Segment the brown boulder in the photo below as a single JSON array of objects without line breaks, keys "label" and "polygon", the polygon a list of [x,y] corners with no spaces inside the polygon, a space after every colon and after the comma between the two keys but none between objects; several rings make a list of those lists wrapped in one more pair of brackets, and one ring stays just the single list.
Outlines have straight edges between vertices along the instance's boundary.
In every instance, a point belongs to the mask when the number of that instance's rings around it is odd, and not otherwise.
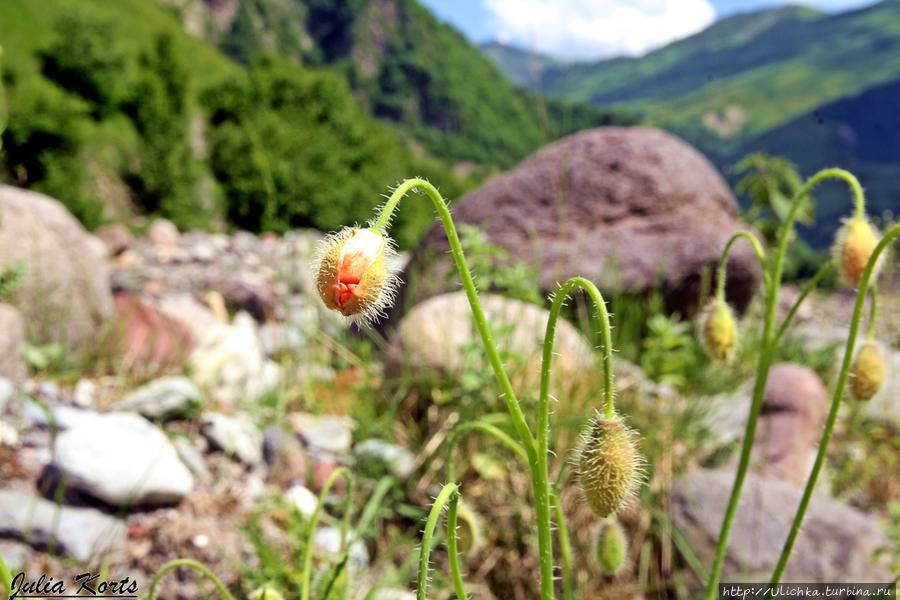
[{"label": "brown boulder", "polygon": [[[537,268],[541,290],[551,292],[558,282],[580,274],[596,282],[603,291],[643,293],[658,286],[663,292],[669,308],[689,316],[695,311],[703,270],[714,267],[730,234],[748,227],[740,221],[736,202],[723,178],[699,152],[673,135],[655,129],[607,127],[578,132],[549,145],[507,173],[499,176],[452,205],[455,222],[476,224],[486,229],[490,242],[504,248],[512,259]],[[438,223],[429,231],[416,251],[403,279],[411,282],[407,293],[406,306],[452,288],[444,229]],[[758,286],[761,275],[750,246],[738,242],[732,252],[728,270],[727,297],[740,311],[745,310]]]},{"label": "brown boulder", "polygon": [[28,325],[29,335],[39,342],[63,342],[72,350],[81,350],[92,344],[100,327],[112,313],[113,305],[106,257],[96,250],[96,241],[59,202],[42,194],[9,186],[0,186],[0,255],[6,265],[20,260],[26,265],[21,288],[15,293],[16,305]]},{"label": "brown boulder", "polygon": [[771,368],[767,382],[754,450],[763,473],[803,486],[807,478],[826,417],[828,400],[826,388],[816,373],[807,367],[791,363],[779,363]]},{"label": "brown boulder", "polygon": [[194,345],[189,329],[183,324],[163,314],[154,306],[137,295],[126,292],[120,292],[115,295],[116,318],[110,333],[110,351],[122,360],[120,368],[126,371],[148,376],[169,370],[180,370]]}]

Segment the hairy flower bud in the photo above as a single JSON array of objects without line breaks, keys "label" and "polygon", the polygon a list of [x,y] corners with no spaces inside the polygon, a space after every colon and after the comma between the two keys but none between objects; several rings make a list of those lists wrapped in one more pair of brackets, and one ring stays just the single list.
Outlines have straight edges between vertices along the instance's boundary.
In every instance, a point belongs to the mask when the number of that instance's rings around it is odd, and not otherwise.
[{"label": "hairy flower bud", "polygon": [[265,584],[257,589],[250,595],[250,600],[284,600],[284,596],[280,592],[273,584]]},{"label": "hairy flower bud", "polygon": [[710,357],[716,360],[727,360],[732,356],[737,343],[738,331],[734,315],[729,305],[723,301],[714,299],[707,306],[702,313],[698,322],[699,337],[705,350]]},{"label": "hairy flower bud", "polygon": [[595,537],[595,548],[598,565],[603,573],[609,575],[617,575],[625,565],[628,547],[627,535],[616,517],[611,517],[601,520],[598,524]]},{"label": "hairy flower bud", "polygon": [[597,416],[585,434],[578,458],[579,481],[587,503],[597,516],[605,518],[618,512],[633,495],[642,479],[644,460],[637,450],[635,442],[637,435],[618,417],[608,420]]},{"label": "hairy flower bud", "polygon": [[886,372],[886,368],[883,356],[878,345],[873,343],[865,343],[860,349],[851,368],[849,384],[852,396],[857,400],[866,401],[875,396],[884,384]]},{"label": "hairy flower bud", "polygon": [[372,320],[392,303],[398,284],[398,276],[392,270],[388,260],[394,253],[393,244],[389,237],[371,228],[345,228],[339,232],[328,236],[320,246],[315,265],[316,284],[318,293],[326,306],[353,320]]},{"label": "hairy flower bud", "polygon": [[[857,286],[868,261],[880,238],[880,234],[874,226],[864,217],[853,217],[845,221],[837,234],[833,251],[834,261],[838,266],[842,277],[847,284],[853,287]],[[873,272],[873,279],[876,275],[883,260],[879,259]]]}]

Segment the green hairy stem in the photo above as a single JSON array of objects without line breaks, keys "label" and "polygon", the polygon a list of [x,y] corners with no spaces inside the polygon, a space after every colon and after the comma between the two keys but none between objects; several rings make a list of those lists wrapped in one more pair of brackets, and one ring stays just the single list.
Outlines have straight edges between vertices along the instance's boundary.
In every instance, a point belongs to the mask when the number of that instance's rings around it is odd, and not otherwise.
[{"label": "green hairy stem", "polygon": [[177,559],[164,564],[156,573],[152,580],[147,599],[150,600],[155,600],[158,586],[163,577],[169,572],[178,568],[188,568],[196,571],[212,583],[220,597],[224,600],[234,600],[234,598],[225,586],[208,567],[197,561],[190,559]]},{"label": "green hairy stem", "polygon": [[[792,201],[788,216],[779,228],[775,253],[766,264],[769,269],[764,269],[767,279],[763,332],[760,355],[757,367],[751,405],[734,482],[722,523],[707,585],[706,600],[716,599],[730,535],[750,461],[759,415],[761,411],[766,382],[779,338],[774,328],[777,317],[777,307],[787,246],[790,239],[797,213],[803,200],[817,185],[829,179],[839,179],[845,181],[852,190],[856,217],[864,216],[865,206],[863,190],[857,179],[850,173],[842,169],[833,168],[820,171],[811,177],[798,192]],[[819,453],[826,451],[823,445]]]},{"label": "green hairy stem", "polygon": [[315,509],[307,525],[307,537],[304,552],[303,566],[300,585],[301,596],[302,600],[308,600],[311,586],[311,570],[315,530],[320,518],[325,499],[339,477],[344,477],[347,484],[347,492],[345,500],[345,510],[341,527],[341,554],[345,551],[347,544],[347,537],[352,509],[352,491],[353,481],[349,470],[345,467],[338,467],[330,475],[323,486]]}]

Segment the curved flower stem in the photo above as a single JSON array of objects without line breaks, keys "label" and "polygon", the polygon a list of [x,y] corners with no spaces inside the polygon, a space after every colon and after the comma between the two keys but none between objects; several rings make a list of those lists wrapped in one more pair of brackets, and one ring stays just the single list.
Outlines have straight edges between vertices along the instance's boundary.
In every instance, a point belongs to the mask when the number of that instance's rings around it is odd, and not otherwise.
[{"label": "curved flower stem", "polygon": [[787,564],[815,487],[816,482],[825,460],[826,451],[832,435],[839,407],[844,393],[853,359],[854,349],[871,277],[879,256],[894,239],[900,237],[900,224],[889,230],[880,241],[872,253],[860,280],[855,303],[842,365],[834,391],[830,408],[818,447],[817,455],[805,487],[803,494],[781,554],[771,577],[770,587],[779,583]]},{"label": "curved flower stem", "polygon": [[867,325],[866,341],[871,343],[874,339],[877,317],[878,303],[877,299],[878,295],[877,284],[873,281],[869,288],[870,304],[869,321]]},{"label": "curved flower stem", "polygon": [[776,347],[775,343],[774,326],[777,316],[777,303],[782,279],[784,260],[789,239],[801,202],[815,186],[828,179],[841,179],[849,185],[853,193],[857,214],[864,210],[864,198],[862,188],[856,178],[846,170],[836,169],[823,169],[811,177],[798,192],[794,198],[787,216],[778,231],[776,250],[769,265],[768,284],[766,291],[766,302],[760,354],[753,391],[752,399],[735,479],[723,519],[707,586],[706,600],[716,600],[718,593],[718,587],[732,527],[749,465],[766,383]]},{"label": "curved flower stem", "polygon": [[218,577],[207,567],[201,563],[192,559],[176,559],[165,564],[157,571],[152,580],[148,595],[148,600],[155,600],[156,596],[156,590],[162,578],[170,571],[179,568],[188,568],[197,571],[213,584],[221,598],[225,600],[234,600],[234,598]]},{"label": "curved flower stem", "polygon": [[349,470],[342,466],[334,470],[327,479],[321,490],[316,507],[308,523],[307,536],[304,552],[303,568],[301,578],[301,600],[309,600],[311,582],[312,560],[315,530],[320,518],[325,498],[339,477],[344,477],[347,483],[347,491],[345,503],[345,512],[342,520],[341,533],[341,552],[343,553],[347,544],[347,535],[351,514],[353,481]]},{"label": "curved flower stem", "polygon": [[834,269],[834,262],[829,259],[817,272],[812,279],[808,281],[801,293],[783,320],[776,333],[774,339],[774,343],[778,343],[785,333],[793,320],[802,303],[817,286],[824,277]]},{"label": "curved flower stem", "polygon": [[716,289],[716,293],[715,297],[717,301],[724,302],[725,297],[726,270],[730,252],[732,247],[739,239],[744,238],[751,244],[763,274],[765,288],[769,288],[768,275],[766,268],[766,258],[765,253],[759,241],[753,233],[749,231],[739,231],[731,236],[723,249],[717,269]]},{"label": "curved flower stem", "polygon": [[371,226],[377,231],[386,232],[392,215],[400,201],[408,192],[417,189],[422,190],[432,201],[445,230],[451,252],[473,314],[473,319],[481,337],[494,374],[498,381],[515,429],[528,458],[536,504],[536,515],[539,547],[541,600],[550,600],[554,599],[551,530],[547,480],[546,476],[541,476],[542,469],[534,438],[504,367],[485,316],[448,207],[440,192],[430,183],[423,179],[415,178],[404,181],[396,188]]},{"label": "curved flower stem", "polygon": [[457,547],[457,514],[459,498],[458,486],[454,483],[449,483],[444,486],[433,504],[424,528],[418,567],[417,592],[417,600],[426,600],[430,554],[435,528],[445,505],[449,504],[447,521],[449,561],[456,595],[459,600],[467,600],[468,596],[465,592],[459,562]]},{"label": "curved flower stem", "polygon": [[551,497],[555,512],[556,517],[562,567],[562,578],[563,600],[574,600],[573,575],[572,552],[569,531],[558,493],[554,490],[551,490]]}]

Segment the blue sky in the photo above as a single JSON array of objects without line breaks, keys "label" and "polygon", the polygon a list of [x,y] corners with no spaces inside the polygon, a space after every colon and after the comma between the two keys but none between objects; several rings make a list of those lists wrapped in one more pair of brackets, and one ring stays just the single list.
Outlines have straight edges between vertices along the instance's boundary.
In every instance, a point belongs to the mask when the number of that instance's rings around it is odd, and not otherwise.
[{"label": "blue sky", "polygon": [[[700,31],[718,18],[737,12],[774,6],[787,3],[779,0],[421,0],[442,20],[454,25],[475,42],[497,39],[537,51],[571,59],[589,59],[620,55],[639,55],[677,39]],[[802,4],[828,11],[841,11],[869,4],[874,0],[801,0]]]}]

